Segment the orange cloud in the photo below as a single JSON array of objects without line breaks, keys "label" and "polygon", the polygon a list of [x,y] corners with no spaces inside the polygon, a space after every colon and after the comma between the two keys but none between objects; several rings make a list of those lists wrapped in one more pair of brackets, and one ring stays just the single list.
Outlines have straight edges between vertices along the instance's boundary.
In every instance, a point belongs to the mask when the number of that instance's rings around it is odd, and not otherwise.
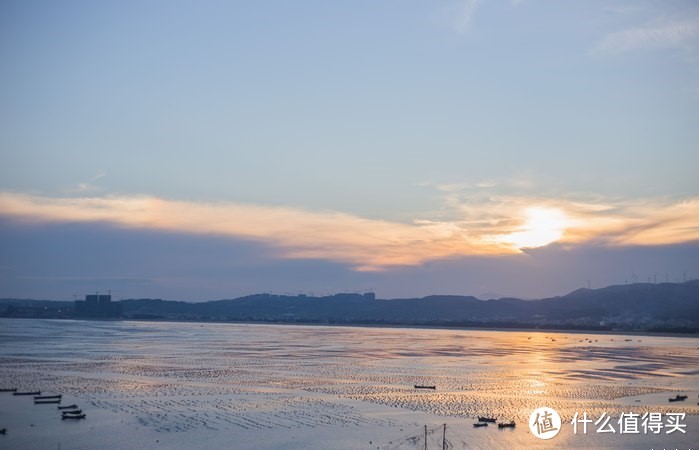
[{"label": "orange cloud", "polygon": [[468,255],[491,255],[519,253],[524,248],[541,246],[556,242],[575,244],[593,241],[609,245],[652,245],[671,244],[699,240],[699,198],[674,203],[652,202],[640,203],[577,203],[572,201],[515,197],[494,197],[470,203],[451,202],[451,220],[415,220],[413,224],[369,219],[333,211],[312,211],[300,209],[231,203],[204,203],[168,200],[150,196],[122,196],[67,198],[53,198],[6,192],[0,192],[0,214],[26,220],[53,222],[103,222],[130,228],[156,229],[178,232],[226,236],[256,240],[269,244],[278,249],[282,257],[332,260],[350,264],[358,270],[379,270],[394,266],[415,265],[428,261]]},{"label": "orange cloud", "polygon": [[658,245],[675,244],[699,240],[699,199],[693,198],[673,203],[651,202],[629,202],[616,205],[608,205],[606,209],[598,211],[574,211],[576,218],[564,237],[565,241],[575,243],[593,240],[610,245]]},{"label": "orange cloud", "polygon": [[264,241],[280,249],[282,256],[290,258],[313,258],[333,260],[350,263],[360,270],[374,270],[389,266],[418,264],[427,260],[444,258],[459,254],[483,254],[503,252],[494,246],[483,245],[476,240],[470,239],[457,227],[448,224],[428,222],[409,224],[367,219],[337,212],[316,212],[290,208],[261,206],[232,203],[200,203],[166,200],[150,196],[117,196],[93,198],[50,198],[11,193],[0,193],[0,210],[4,215],[39,221],[64,222],[105,222],[131,228],[147,228],[189,233],[220,235]]}]

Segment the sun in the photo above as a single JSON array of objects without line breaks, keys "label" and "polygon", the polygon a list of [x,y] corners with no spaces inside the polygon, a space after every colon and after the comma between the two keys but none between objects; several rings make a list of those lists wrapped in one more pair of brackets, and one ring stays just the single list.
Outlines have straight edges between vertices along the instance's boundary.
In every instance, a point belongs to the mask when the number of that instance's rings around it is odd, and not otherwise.
[{"label": "sun", "polygon": [[540,207],[533,207],[525,210],[525,221],[520,229],[502,237],[500,242],[510,244],[519,249],[542,247],[557,241],[562,238],[566,228],[568,220],[565,214],[562,210],[556,208]]}]

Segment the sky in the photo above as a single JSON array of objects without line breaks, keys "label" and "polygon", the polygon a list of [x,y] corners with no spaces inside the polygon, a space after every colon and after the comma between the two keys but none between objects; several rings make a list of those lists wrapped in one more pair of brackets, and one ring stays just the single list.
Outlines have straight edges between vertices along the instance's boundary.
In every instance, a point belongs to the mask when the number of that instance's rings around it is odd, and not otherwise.
[{"label": "sky", "polygon": [[414,0],[328,1],[9,1],[0,5],[0,297],[67,299],[109,289],[117,299],[151,297],[193,301],[227,298],[262,292],[316,294],[375,291],[380,298],[449,294],[535,298],[564,294],[576,289],[637,281],[681,281],[699,276],[699,4],[694,1]]}]

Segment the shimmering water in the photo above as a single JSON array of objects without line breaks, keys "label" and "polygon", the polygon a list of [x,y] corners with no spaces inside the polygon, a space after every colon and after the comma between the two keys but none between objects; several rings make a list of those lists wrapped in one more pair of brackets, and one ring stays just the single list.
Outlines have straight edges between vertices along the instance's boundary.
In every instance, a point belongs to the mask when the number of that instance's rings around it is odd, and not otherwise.
[{"label": "shimmering water", "polygon": [[[0,393],[0,419],[12,422],[16,430],[4,443],[30,444],[38,431],[21,420],[37,422],[52,436],[70,427],[71,442],[63,442],[61,448],[94,448],[105,443],[84,425],[92,422],[113,430],[131,430],[143,440],[168,442],[169,447],[197,448],[198,443],[239,439],[249,448],[424,448],[424,425],[428,425],[428,439],[441,447],[441,424],[448,423],[451,448],[615,447],[620,448],[689,448],[699,442],[699,340],[695,338],[540,332],[224,324],[10,320],[0,320],[0,386],[65,394],[64,403],[78,402],[90,415],[82,424],[63,424],[52,407],[35,407],[29,400]],[[542,405],[554,408],[567,423],[576,411],[597,418],[604,412],[617,419],[622,412],[686,413],[686,432],[655,436],[607,434],[572,435],[570,424],[551,442],[539,441],[531,435],[527,423],[531,412]],[[477,415],[517,422],[516,430],[472,429]],[[689,395],[685,402],[668,403],[678,392]],[[415,385],[436,385],[435,391],[413,389]],[[10,416],[8,408],[32,411]],[[109,438],[106,447],[119,448],[119,442]]]}]

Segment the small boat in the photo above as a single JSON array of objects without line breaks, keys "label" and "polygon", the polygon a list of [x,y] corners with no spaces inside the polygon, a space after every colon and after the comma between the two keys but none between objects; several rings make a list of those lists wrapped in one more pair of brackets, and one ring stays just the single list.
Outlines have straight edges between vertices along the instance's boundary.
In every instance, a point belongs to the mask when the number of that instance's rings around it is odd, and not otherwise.
[{"label": "small boat", "polygon": [[515,428],[516,425],[514,421],[512,421],[508,423],[498,423],[498,428]]},{"label": "small boat", "polygon": [[683,401],[687,399],[688,397],[685,395],[681,395],[677,394],[674,398],[669,398],[669,402]]},{"label": "small boat", "polygon": [[76,409],[77,407],[76,403],[71,405],[65,406],[58,406],[57,408],[60,410]]},{"label": "small boat", "polygon": [[34,400],[34,404],[60,404],[61,400],[62,399],[51,399],[47,400]]},{"label": "small boat", "polygon": [[15,392],[18,390],[15,388],[0,388],[0,392]]},{"label": "small boat", "polygon": [[71,415],[82,414],[82,410],[80,409],[74,409],[76,410],[64,411],[63,410],[62,415]]},{"label": "small boat", "polygon": [[2,428],[1,430],[0,428],[0,434],[5,435],[7,431],[6,428]]},{"label": "small boat", "polygon": [[33,396],[40,395],[41,393],[41,391],[34,391],[30,392],[14,392],[13,395],[18,396],[28,396],[32,395]]},{"label": "small boat", "polygon": [[482,417],[478,417],[478,421],[480,422],[495,423],[496,423],[496,419],[494,418]]},{"label": "small boat", "polygon": [[36,396],[35,395],[34,400],[43,400],[58,399],[62,398],[62,395],[60,394],[58,395],[40,396]]},{"label": "small boat", "polygon": [[62,416],[62,419],[82,419],[86,418],[86,416],[83,412],[83,414],[73,415],[67,414]]},{"label": "small boat", "polygon": [[436,390],[436,386],[434,385],[430,386],[424,385],[414,385],[414,388],[417,389],[427,389]]},{"label": "small boat", "polygon": [[473,424],[474,427],[487,427],[488,425],[488,423],[484,422],[478,422]]}]

